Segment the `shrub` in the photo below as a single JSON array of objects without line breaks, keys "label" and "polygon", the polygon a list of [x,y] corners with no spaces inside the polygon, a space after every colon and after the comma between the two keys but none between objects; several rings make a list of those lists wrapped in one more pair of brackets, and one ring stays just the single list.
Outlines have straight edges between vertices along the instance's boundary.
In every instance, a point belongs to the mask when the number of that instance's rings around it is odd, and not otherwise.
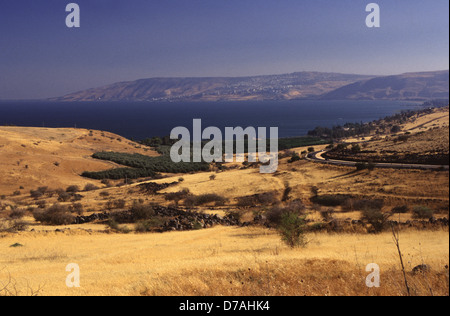
[{"label": "shrub", "polygon": [[37,201],[36,204],[38,207],[39,208],[44,209],[46,207],[47,203],[45,200],[39,200],[41,201]]},{"label": "shrub", "polygon": [[67,186],[66,192],[69,193],[76,193],[80,191],[80,190],[79,186],[75,185],[73,185],[68,187]]},{"label": "shrub", "polygon": [[409,211],[409,206],[405,205],[401,205],[403,206],[397,206],[392,209],[391,212],[395,214],[401,214],[408,213]]},{"label": "shrub", "polygon": [[66,202],[70,200],[72,196],[71,194],[63,191],[58,193],[58,201],[61,202]]},{"label": "shrub", "polygon": [[168,201],[174,201],[176,206],[178,206],[179,202],[180,201],[186,198],[190,193],[188,189],[184,189],[178,192],[169,193],[165,195],[165,200]]},{"label": "shrub", "polygon": [[14,219],[20,219],[24,217],[26,213],[26,210],[22,209],[13,209],[9,215],[9,218]]},{"label": "shrub", "polygon": [[380,211],[383,208],[384,202],[382,199],[376,199],[372,200],[368,199],[349,199],[344,207],[345,209],[352,210],[364,211],[367,210],[376,210]]},{"label": "shrub", "polygon": [[25,231],[28,227],[29,223],[25,221],[18,219],[14,219],[16,220],[4,220],[0,221],[0,232],[8,232],[12,233],[20,231]]},{"label": "shrub", "polygon": [[288,163],[293,163],[302,159],[301,158],[298,154],[299,153],[294,152],[291,157],[288,161]]},{"label": "shrub", "polygon": [[136,232],[145,233],[143,232],[148,232],[163,226],[165,221],[162,217],[153,217],[153,218],[146,220],[140,221],[136,224],[135,229]]},{"label": "shrub", "polygon": [[237,206],[240,207],[252,207],[260,205],[274,205],[278,203],[279,203],[279,201],[277,197],[277,193],[273,192],[265,192],[267,193],[258,194],[250,196],[239,197],[237,200]]},{"label": "shrub", "polygon": [[84,191],[91,191],[98,190],[99,188],[99,187],[93,184],[88,184],[84,187]]},{"label": "shrub", "polygon": [[216,203],[224,203],[227,199],[217,194],[201,194],[203,195],[196,196],[196,205],[204,205],[206,204],[215,202]]},{"label": "shrub", "polygon": [[126,201],[122,199],[117,199],[119,200],[111,200],[107,202],[106,203],[105,207],[109,210],[118,209],[123,209],[125,207],[126,203]]},{"label": "shrub", "polygon": [[74,216],[70,212],[67,206],[63,206],[58,204],[56,204],[51,207],[45,210],[38,210],[33,212],[33,215],[36,220],[42,223],[52,225],[66,225],[74,223]]},{"label": "shrub", "polygon": [[37,199],[41,197],[48,192],[48,187],[40,187],[36,190],[30,190],[30,196],[35,199]]},{"label": "shrub", "polygon": [[155,214],[155,212],[152,206],[150,205],[146,205],[139,203],[134,203],[130,210],[134,221],[145,220],[152,218]]},{"label": "shrub", "polygon": [[327,221],[331,221],[333,218],[334,210],[332,209],[328,209],[326,210],[322,210],[321,209],[320,214],[323,220]]},{"label": "shrub", "polygon": [[428,219],[434,216],[434,210],[430,209],[429,207],[423,206],[416,206],[415,208],[414,206],[412,213],[413,213],[413,217],[419,219]]},{"label": "shrub", "polygon": [[283,215],[288,213],[290,214],[294,214],[298,216],[304,215],[305,207],[300,201],[293,201],[284,206],[277,206],[273,207],[266,212],[266,216],[267,220],[271,225],[276,226],[280,225]]},{"label": "shrub", "polygon": [[229,210],[225,212],[227,217],[235,220],[239,222],[241,221],[243,214],[241,211],[237,210]]},{"label": "shrub", "polygon": [[299,217],[297,213],[287,212],[282,214],[279,225],[278,225],[277,229],[282,239],[288,246],[292,248],[299,247],[305,247],[307,243],[305,235],[305,228],[306,226],[305,221],[305,217]]},{"label": "shrub", "polygon": [[351,152],[355,154],[356,153],[357,153],[361,152],[361,148],[359,144],[353,144],[351,150]]},{"label": "shrub", "polygon": [[313,196],[311,199],[312,202],[323,206],[332,207],[341,206],[345,204],[351,197],[347,195],[335,194],[337,195],[321,195]]},{"label": "shrub", "polygon": [[367,222],[368,223],[372,226],[373,232],[378,233],[382,232],[383,230],[386,226],[387,222],[391,215],[390,213],[384,213],[377,209],[367,209],[362,212],[362,220]]},{"label": "shrub", "polygon": [[184,200],[184,204],[186,207],[190,207],[203,205],[211,203],[215,203],[215,206],[221,206],[225,205],[228,201],[228,199],[217,194],[203,194],[198,196],[192,195],[188,195]]},{"label": "shrub", "polygon": [[79,203],[76,203],[72,204],[69,208],[70,211],[79,215],[81,215],[83,213],[84,209],[83,205]]}]

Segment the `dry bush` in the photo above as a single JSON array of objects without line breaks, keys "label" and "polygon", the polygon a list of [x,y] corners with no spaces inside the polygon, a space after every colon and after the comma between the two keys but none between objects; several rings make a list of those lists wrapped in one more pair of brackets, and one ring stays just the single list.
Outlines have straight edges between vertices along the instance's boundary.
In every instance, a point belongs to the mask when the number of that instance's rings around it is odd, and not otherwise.
[{"label": "dry bush", "polygon": [[288,203],[284,206],[280,205],[273,207],[267,211],[266,212],[266,216],[268,223],[272,226],[277,227],[281,222],[282,218],[284,214],[294,214],[298,216],[303,216],[305,211],[305,207],[303,203],[300,201],[293,201]]},{"label": "dry bush", "polygon": [[191,207],[204,205],[208,204],[213,203],[217,206],[221,206],[225,205],[228,201],[229,200],[224,197],[217,194],[216,194],[211,193],[213,194],[192,195],[188,195],[184,200],[184,205],[187,207]]},{"label": "dry bush", "polygon": [[29,224],[28,222],[20,219],[16,219],[12,220],[0,220],[0,232],[7,233],[5,232],[12,233],[21,231],[25,231],[28,228]]},{"label": "dry bush", "polygon": [[26,214],[27,211],[23,209],[15,209],[11,211],[9,215],[9,218],[14,219],[19,219],[23,218]]},{"label": "dry bush", "polygon": [[45,224],[54,225],[65,225],[72,224],[75,218],[71,213],[68,207],[62,205],[56,204],[45,210],[35,210],[33,213],[35,220]]}]

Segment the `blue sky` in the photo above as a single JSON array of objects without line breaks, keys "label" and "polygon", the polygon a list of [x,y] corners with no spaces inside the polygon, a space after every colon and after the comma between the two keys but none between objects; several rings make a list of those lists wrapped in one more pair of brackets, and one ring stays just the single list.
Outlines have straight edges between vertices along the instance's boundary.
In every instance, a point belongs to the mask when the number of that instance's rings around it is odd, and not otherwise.
[{"label": "blue sky", "polygon": [[[188,76],[238,76],[285,73],[300,71],[319,71],[383,75],[417,71],[449,69],[449,0],[201,0],[3,0],[0,3],[0,99],[45,98],[117,82],[151,77]],[[367,29],[365,6],[372,1],[378,3],[381,9],[381,28]],[[65,6],[72,1],[80,5],[81,12],[81,28],[67,29]]]}]

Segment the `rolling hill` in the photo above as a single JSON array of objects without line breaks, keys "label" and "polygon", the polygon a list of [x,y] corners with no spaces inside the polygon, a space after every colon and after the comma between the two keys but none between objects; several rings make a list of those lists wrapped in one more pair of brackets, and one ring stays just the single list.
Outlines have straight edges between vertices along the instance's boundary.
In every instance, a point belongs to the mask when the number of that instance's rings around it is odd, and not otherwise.
[{"label": "rolling hill", "polygon": [[290,74],[247,77],[162,78],[143,79],[135,81],[117,83],[103,87],[91,89],[74,93],[62,97],[51,99],[55,101],[184,101],[188,100],[197,101],[222,101],[234,100],[238,101],[249,100],[286,100],[304,98],[314,98],[318,96],[355,82],[374,78],[372,76],[311,72],[299,72]]},{"label": "rolling hill", "polygon": [[336,100],[414,100],[445,99],[449,97],[449,70],[443,71],[412,73],[382,77],[360,75],[316,72],[300,72],[289,74],[246,77],[209,77],[187,78],[154,78],[116,83],[102,87],[89,89],[50,99],[52,101],[226,101],[271,100],[315,99]]},{"label": "rolling hill", "polygon": [[374,78],[356,82],[351,84],[337,89],[322,96],[321,99],[336,100],[417,100],[440,99],[445,99],[449,98],[449,70],[445,71],[428,72],[414,73],[408,73],[399,75]]}]

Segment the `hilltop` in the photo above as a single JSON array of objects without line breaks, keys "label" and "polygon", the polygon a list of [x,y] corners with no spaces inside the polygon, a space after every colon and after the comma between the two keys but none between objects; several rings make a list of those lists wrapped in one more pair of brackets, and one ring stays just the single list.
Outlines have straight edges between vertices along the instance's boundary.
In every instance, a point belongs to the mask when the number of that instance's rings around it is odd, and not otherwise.
[{"label": "hilltop", "polygon": [[103,151],[115,151],[137,153],[153,156],[158,155],[153,150],[112,133],[107,132],[68,128],[5,127],[0,127],[0,194],[10,195],[14,192],[27,192],[40,186],[50,186],[54,188],[76,185],[83,186],[90,182],[79,175],[85,171],[96,171],[109,169],[116,164],[93,159],[91,155],[96,152]]}]

